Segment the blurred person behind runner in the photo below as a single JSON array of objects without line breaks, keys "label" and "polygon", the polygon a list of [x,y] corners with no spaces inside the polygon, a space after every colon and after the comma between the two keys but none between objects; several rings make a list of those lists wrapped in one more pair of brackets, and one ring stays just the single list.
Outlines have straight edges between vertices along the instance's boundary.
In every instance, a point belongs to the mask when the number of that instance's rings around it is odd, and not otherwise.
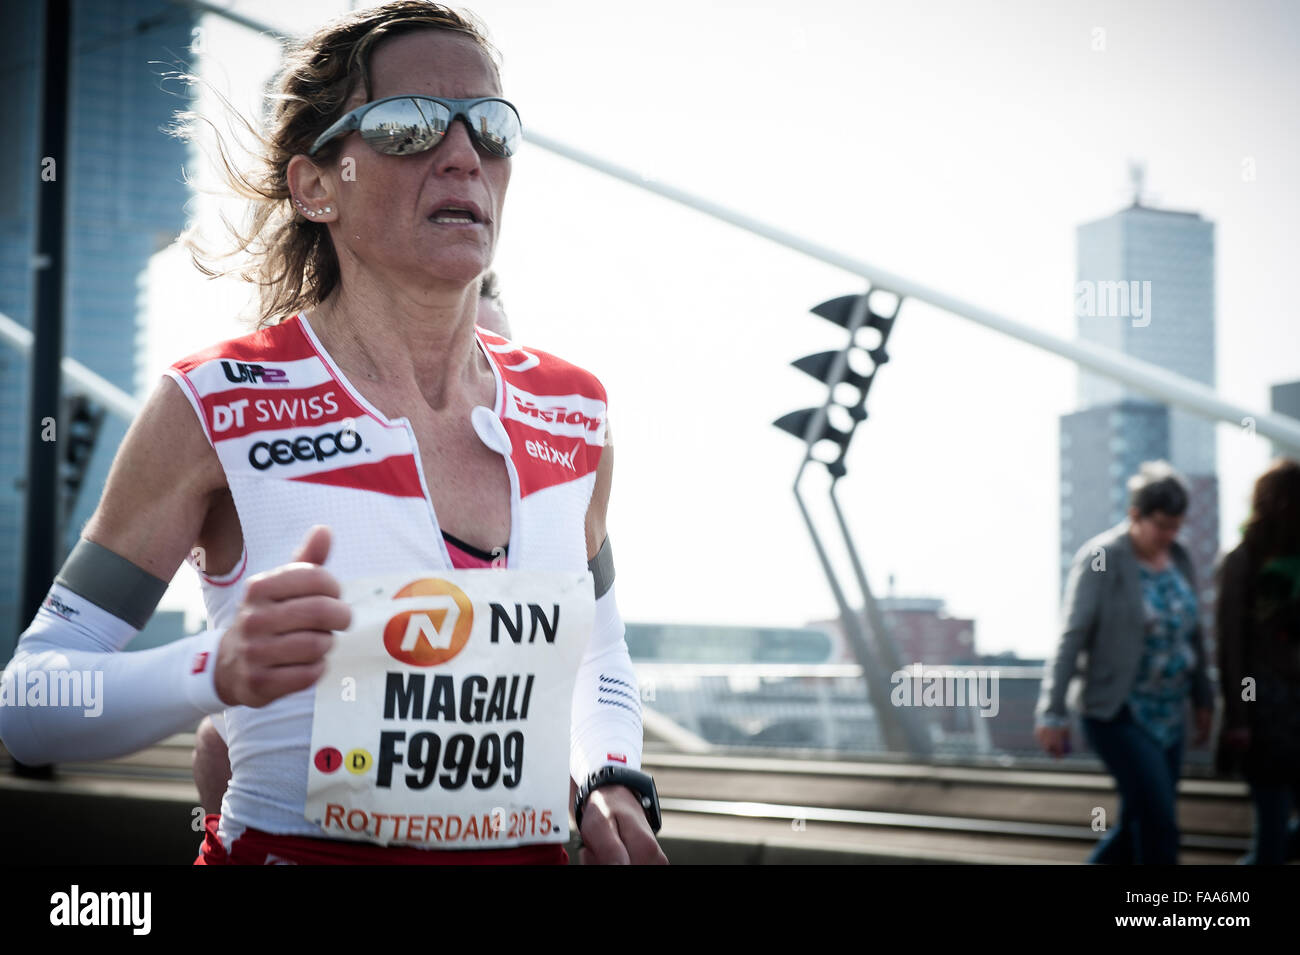
[{"label": "blurred person behind runner", "polygon": [[1046,751],[1059,759],[1069,748],[1066,694],[1081,652],[1088,654],[1082,689],[1083,729],[1089,743],[1115,779],[1120,798],[1119,818],[1088,858],[1093,863],[1175,864],[1178,852],[1176,796],[1185,736],[1184,714],[1189,696],[1193,703],[1197,745],[1208,740],[1213,714],[1213,693],[1208,676],[1193,567],[1187,551],[1175,540],[1190,502],[1186,484],[1166,462],[1146,462],[1128,482],[1130,505],[1126,520],[1082,545],[1072,562],[1064,594],[1061,636],[1045,671],[1036,717],[1036,737]]},{"label": "blurred person behind runner", "polygon": [[1300,462],[1280,458],[1255,481],[1250,515],[1244,526],[1241,543],[1223,557],[1218,570],[1217,655],[1224,710],[1218,750],[1220,770],[1226,774],[1239,765],[1249,785],[1256,816],[1252,850],[1243,861],[1258,864],[1280,864],[1300,854],[1300,825],[1290,817],[1300,806]]},{"label": "blurred person behind runner", "polygon": [[495,271],[489,270],[483,277],[481,285],[477,317],[477,324],[507,339],[513,338],[507,315],[502,302],[498,278]]}]

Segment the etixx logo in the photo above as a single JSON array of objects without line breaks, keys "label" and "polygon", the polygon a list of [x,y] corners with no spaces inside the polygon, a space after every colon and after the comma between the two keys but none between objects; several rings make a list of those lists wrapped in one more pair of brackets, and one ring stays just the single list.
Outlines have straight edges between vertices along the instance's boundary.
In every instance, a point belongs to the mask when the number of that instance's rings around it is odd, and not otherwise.
[{"label": "etixx logo", "polygon": [[446,580],[435,578],[427,578],[412,582],[394,594],[393,600],[402,600],[409,608],[400,611],[390,618],[384,629],[383,638],[385,649],[395,659],[411,666],[430,667],[445,663],[457,655],[468,642],[473,620],[472,602],[462,590]]}]

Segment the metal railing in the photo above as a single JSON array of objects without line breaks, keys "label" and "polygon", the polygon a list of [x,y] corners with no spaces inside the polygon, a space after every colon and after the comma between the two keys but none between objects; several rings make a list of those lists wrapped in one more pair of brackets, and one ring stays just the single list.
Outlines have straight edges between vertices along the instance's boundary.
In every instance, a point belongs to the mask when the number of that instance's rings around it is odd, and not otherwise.
[{"label": "metal railing", "polygon": [[[716,755],[758,754],[801,757],[896,760],[906,757],[891,751],[872,706],[862,695],[862,668],[856,664],[694,664],[634,661],[646,715],[647,751],[708,753]],[[923,665],[924,674],[955,675],[954,683],[975,672],[998,677],[993,687],[996,712],[980,716],[981,706],[971,693],[965,705],[915,706],[929,737],[934,763],[991,767],[1102,771],[1101,763],[1088,747],[1077,721],[1072,733],[1072,752],[1058,760],[1045,755],[1033,738],[1034,714],[1044,669],[1037,666],[1005,666],[988,663]],[[1188,776],[1211,776],[1214,760],[1209,748],[1184,745],[1184,763]]]}]

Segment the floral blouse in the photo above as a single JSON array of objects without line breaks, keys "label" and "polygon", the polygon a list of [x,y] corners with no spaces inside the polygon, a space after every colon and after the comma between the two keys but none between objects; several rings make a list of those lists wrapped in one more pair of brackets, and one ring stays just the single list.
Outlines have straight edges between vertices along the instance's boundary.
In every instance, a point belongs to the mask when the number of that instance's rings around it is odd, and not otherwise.
[{"label": "floral blouse", "polygon": [[1172,745],[1182,736],[1185,709],[1190,686],[1190,675],[1195,665],[1195,653],[1190,639],[1197,625],[1198,601],[1185,577],[1170,563],[1164,570],[1154,571],[1139,563],[1139,568],[1146,620],[1145,644],[1136,679],[1127,701],[1137,723],[1165,749]]}]

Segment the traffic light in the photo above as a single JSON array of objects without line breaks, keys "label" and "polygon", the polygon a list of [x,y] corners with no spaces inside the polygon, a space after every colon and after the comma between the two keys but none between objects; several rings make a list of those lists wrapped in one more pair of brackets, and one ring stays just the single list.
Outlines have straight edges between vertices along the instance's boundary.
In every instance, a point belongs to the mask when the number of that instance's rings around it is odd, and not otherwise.
[{"label": "traffic light", "polygon": [[[809,455],[826,465],[833,478],[838,479],[846,474],[845,458],[854,430],[867,417],[866,400],[877,370],[889,360],[886,344],[893,327],[902,299],[896,296],[891,309],[875,310],[870,297],[887,294],[880,290],[870,290],[866,293],[842,296],[817,305],[810,312],[846,329],[851,335],[844,349],[819,352],[792,361],[794,367],[829,386],[828,399],[822,407],[801,409],[784,415],[773,422],[775,426],[805,441],[809,447]],[[813,447],[829,443],[834,457],[825,460],[813,454]],[[861,330],[874,328],[878,340],[869,346],[861,341]],[[843,392],[842,386],[850,387],[855,395],[850,401],[837,400],[837,391]],[[847,427],[838,427],[833,418],[838,413],[846,416]]]},{"label": "traffic light", "polygon": [[[841,477],[846,473],[843,461],[853,432],[836,429],[827,418],[827,408],[807,408],[791,412],[773,422],[775,426],[807,442],[812,447],[828,441],[839,447],[838,453],[832,461],[823,461],[834,477]],[[815,430],[809,431],[815,424]]]},{"label": "traffic light", "polygon": [[[872,594],[845,516],[836,496],[837,481],[846,475],[845,456],[855,429],[867,417],[866,399],[878,368],[889,360],[886,345],[903,298],[876,288],[861,294],[844,296],[824,302],[812,309],[812,313],[846,329],[850,339],[842,349],[815,353],[795,360],[792,366],[828,385],[827,400],[822,406],[797,410],[776,418],[775,426],[803,440],[808,447],[792,488],[819,560],[837,604],[847,644],[862,669],[867,697],[874,711],[885,744],[890,750],[926,759],[933,750],[925,722],[915,711],[903,711],[892,704],[890,674],[899,670],[898,652]],[[832,477],[828,494],[864,600],[861,613],[851,608],[799,486],[810,459],[824,463]],[[871,298],[893,297],[891,308],[874,308]],[[828,458],[820,457],[815,450],[829,446],[833,454]],[[867,343],[862,332],[874,329],[875,340]]]}]

